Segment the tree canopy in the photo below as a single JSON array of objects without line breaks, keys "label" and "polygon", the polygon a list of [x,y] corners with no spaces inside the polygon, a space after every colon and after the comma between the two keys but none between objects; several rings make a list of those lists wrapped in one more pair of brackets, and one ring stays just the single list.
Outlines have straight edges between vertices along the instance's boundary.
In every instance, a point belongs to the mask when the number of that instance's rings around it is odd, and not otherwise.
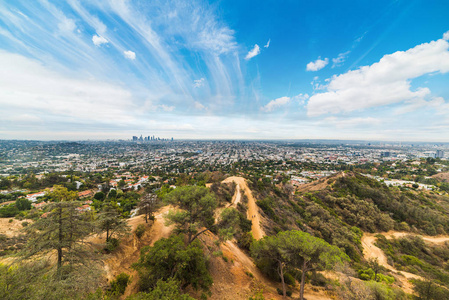
[{"label": "tree canopy", "polygon": [[286,295],[286,290],[284,277],[285,266],[302,270],[300,292],[300,299],[303,299],[305,276],[307,272],[318,269],[330,269],[337,263],[341,262],[348,259],[346,255],[337,247],[332,245],[321,239],[304,232],[292,230],[292,231],[279,232],[276,236],[267,236],[260,240],[253,243],[251,249],[251,253],[258,263],[265,261],[271,262],[274,265],[282,283],[284,298]]}]

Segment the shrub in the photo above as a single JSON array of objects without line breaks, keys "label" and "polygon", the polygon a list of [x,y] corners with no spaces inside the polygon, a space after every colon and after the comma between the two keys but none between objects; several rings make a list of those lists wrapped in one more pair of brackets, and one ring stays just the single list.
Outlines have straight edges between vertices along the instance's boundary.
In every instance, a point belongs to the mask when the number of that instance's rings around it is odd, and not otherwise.
[{"label": "shrub", "polygon": [[296,281],[294,277],[289,273],[285,273],[284,276],[284,280],[286,284],[290,285],[294,285]]},{"label": "shrub", "polygon": [[105,250],[109,251],[107,252],[111,252],[113,251],[119,246],[120,242],[118,239],[114,238],[110,238],[108,242],[106,244],[106,248]]},{"label": "shrub", "polygon": [[311,280],[311,284],[315,286],[322,286],[322,287],[326,286],[327,282],[328,282],[324,275],[320,273],[314,272],[312,274]]},{"label": "shrub", "polygon": [[142,237],[146,230],[146,228],[144,224],[139,224],[136,229],[135,232],[136,236],[140,239]]},{"label": "shrub", "polygon": [[111,286],[110,290],[113,295],[123,295],[126,289],[126,288],[130,282],[130,275],[129,275],[125,273],[120,273],[116,278],[116,279],[111,282]]},{"label": "shrub", "polygon": [[[287,289],[286,294],[289,298],[290,297],[292,296],[292,291],[288,290]],[[283,293],[282,289],[278,288],[277,287],[277,291],[279,295],[283,295]]]}]

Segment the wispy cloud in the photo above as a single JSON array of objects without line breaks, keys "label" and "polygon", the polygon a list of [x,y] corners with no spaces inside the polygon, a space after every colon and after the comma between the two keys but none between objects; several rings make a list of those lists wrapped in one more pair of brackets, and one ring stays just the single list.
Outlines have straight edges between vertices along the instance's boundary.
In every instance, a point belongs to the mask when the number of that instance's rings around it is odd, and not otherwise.
[{"label": "wispy cloud", "polygon": [[271,40],[270,38],[267,43],[266,44],[265,46],[264,44],[264,48],[269,48]]},{"label": "wispy cloud", "polygon": [[247,60],[249,60],[254,57],[260,54],[260,48],[256,43],[253,48],[249,51],[245,58]]},{"label": "wispy cloud", "polygon": [[201,79],[194,80],[194,87],[197,88],[204,86],[205,80],[205,78],[199,78]]},{"label": "wispy cloud", "polygon": [[326,57],[323,61],[321,58],[318,58],[317,60],[313,62],[309,62],[306,67],[306,70],[309,71],[317,71],[322,69],[329,63],[329,59],[327,58]]},{"label": "wispy cloud", "polygon": [[332,59],[333,64],[332,67],[333,68],[340,66],[343,64],[347,57],[350,52],[351,51],[346,51],[348,52],[341,53],[335,58]]}]

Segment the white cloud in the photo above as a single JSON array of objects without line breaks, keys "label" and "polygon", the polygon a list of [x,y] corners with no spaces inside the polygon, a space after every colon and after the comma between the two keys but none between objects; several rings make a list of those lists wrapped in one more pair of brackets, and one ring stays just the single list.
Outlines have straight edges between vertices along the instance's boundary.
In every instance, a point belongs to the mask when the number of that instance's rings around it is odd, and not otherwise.
[{"label": "white cloud", "polygon": [[69,18],[64,17],[60,23],[58,24],[58,28],[60,32],[72,32],[77,28],[74,20],[73,20]]},{"label": "white cloud", "polygon": [[266,105],[261,108],[262,111],[269,112],[273,111],[275,109],[290,103],[291,99],[292,98],[288,97],[284,96],[285,97],[278,98],[274,100],[272,100]]},{"label": "white cloud", "polygon": [[430,95],[430,89],[421,86],[412,92],[410,80],[426,74],[438,72],[443,73],[449,72],[449,42],[441,39],[419,45],[406,51],[399,51],[389,55],[385,55],[380,61],[369,66],[364,66],[356,70],[332,77],[327,88],[327,92],[316,94],[311,97],[307,106],[309,116],[316,116],[328,113],[348,112],[367,108],[420,99],[425,101]]},{"label": "white cloud", "polygon": [[164,111],[169,112],[173,111],[175,108],[174,106],[160,105],[159,107]]},{"label": "white cloud", "polygon": [[205,78],[200,78],[202,79],[194,80],[194,87],[197,88],[204,86],[205,80]]},{"label": "white cloud", "polygon": [[264,44],[264,48],[268,48],[270,45],[271,40],[270,38],[265,46]]},{"label": "white cloud", "polygon": [[298,95],[293,97],[288,97],[286,96],[282,97],[272,100],[267,104],[265,106],[261,107],[261,110],[265,112],[270,112],[278,108],[288,104],[292,102],[296,102],[300,105],[303,105],[305,101],[309,98],[309,94],[302,94],[302,93]]},{"label": "white cloud", "polygon": [[292,97],[292,98],[293,101],[297,101],[299,103],[297,104],[303,105],[305,102],[309,97],[309,95],[307,94],[299,94],[299,95]]},{"label": "white cloud", "polygon": [[124,56],[129,59],[131,60],[135,60],[136,56],[135,52],[128,50],[129,51],[124,51]]},{"label": "white cloud", "polygon": [[449,31],[445,32],[443,35],[443,39],[447,41],[449,40]]},{"label": "white cloud", "polygon": [[252,50],[249,51],[245,58],[247,60],[248,60],[258,55],[259,53],[260,55],[260,48],[256,43]]},{"label": "white cloud", "polygon": [[102,46],[100,45],[108,43],[108,40],[105,38],[101,36],[97,35],[93,35],[92,40],[95,46]]},{"label": "white cloud", "polygon": [[317,60],[313,62],[309,62],[306,67],[306,70],[309,71],[316,71],[320,70],[326,66],[329,62],[329,60],[330,59],[326,58],[323,60],[322,61],[319,57]]},{"label": "white cloud", "polygon": [[333,63],[332,68],[340,66],[345,61],[347,56],[350,52],[351,51],[346,51],[348,52],[341,53],[336,57],[338,58],[333,58],[332,61]]},{"label": "white cloud", "polygon": [[[131,93],[119,86],[91,78],[72,78],[43,66],[40,62],[25,57],[0,50],[0,89],[0,105],[2,112],[9,115],[12,119],[16,118],[16,123],[11,122],[11,126],[23,124],[18,121],[21,117],[30,115],[48,122],[52,119],[57,119],[64,123],[74,122],[78,124],[89,123],[95,120],[99,123],[105,123],[116,124],[133,122],[132,112],[135,108]],[[98,119],[98,112],[104,113],[104,118]],[[127,107],[128,111],[124,111],[122,107]]]},{"label": "white cloud", "polygon": [[206,107],[204,105],[197,101],[194,102],[194,107],[198,110],[206,110]]}]

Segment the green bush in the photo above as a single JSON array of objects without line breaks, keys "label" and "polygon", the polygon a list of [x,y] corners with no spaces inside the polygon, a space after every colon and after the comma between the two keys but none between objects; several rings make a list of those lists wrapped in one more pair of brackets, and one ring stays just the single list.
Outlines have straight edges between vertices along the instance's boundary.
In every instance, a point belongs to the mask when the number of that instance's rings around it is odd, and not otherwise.
[{"label": "green bush", "polygon": [[136,229],[135,232],[136,236],[140,239],[142,237],[146,230],[146,226],[143,224],[139,224]]},{"label": "green bush", "polygon": [[286,284],[290,285],[294,285],[296,282],[295,278],[289,273],[285,273],[284,276],[284,280]]},{"label": "green bush", "polygon": [[402,260],[406,266],[413,265],[421,266],[423,265],[422,261],[414,256],[410,255],[402,255]]},{"label": "green bush", "polygon": [[[292,291],[288,290],[287,289],[286,294],[289,298],[290,297],[292,296]],[[283,293],[282,289],[278,288],[277,287],[277,291],[279,295],[283,295]]]},{"label": "green bush", "polygon": [[125,273],[120,273],[116,278],[116,279],[111,282],[111,286],[110,290],[113,295],[123,295],[126,289],[126,288],[130,282],[130,275],[129,275]]},{"label": "green bush", "polygon": [[324,275],[320,273],[316,272],[313,272],[311,278],[311,284],[315,286],[322,286],[322,287],[326,286],[326,285],[328,281]]},{"label": "green bush", "polygon": [[112,252],[113,251],[120,245],[120,241],[118,239],[114,238],[110,238],[108,242],[106,244],[106,249],[108,252]]}]

